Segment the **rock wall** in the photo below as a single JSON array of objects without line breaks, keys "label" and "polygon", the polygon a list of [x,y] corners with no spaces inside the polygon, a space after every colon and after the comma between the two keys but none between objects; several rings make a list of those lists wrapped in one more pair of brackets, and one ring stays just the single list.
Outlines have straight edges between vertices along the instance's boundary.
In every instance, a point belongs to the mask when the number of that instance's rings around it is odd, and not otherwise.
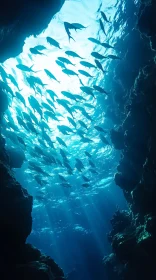
[{"label": "rock wall", "polygon": [[[30,245],[25,243],[27,238],[31,231],[32,227],[32,219],[31,214],[33,202],[33,198],[28,193],[14,178],[10,165],[11,163],[5,151],[5,140],[0,136],[0,240],[1,244],[0,257],[0,276],[1,280],[19,279],[24,280],[32,280],[36,279],[41,280],[59,280],[64,279],[64,273],[52,259],[44,255],[38,250]],[[46,28],[52,17],[61,7],[64,1],[54,1],[50,0],[44,1],[30,0],[18,1],[2,0],[0,12],[0,62],[4,61],[8,58],[18,55],[22,51],[22,47],[24,44],[24,39],[28,36],[32,34],[36,35],[45,28]],[[2,120],[4,111],[8,108],[8,101],[7,97],[3,91],[0,91],[0,123]]]},{"label": "rock wall", "polygon": [[0,62],[4,62],[7,58],[18,56],[22,51],[22,46],[23,48],[25,38],[31,35],[35,36],[42,32],[45,28],[46,29],[52,18],[54,14],[58,12],[65,1],[66,0],[45,0],[47,1],[39,0],[13,0],[15,1],[7,0],[1,0],[0,17]]},{"label": "rock wall", "polygon": [[[156,61],[155,56],[156,46],[155,42],[156,36],[156,1],[144,1],[142,0],[140,6],[138,17],[137,30],[137,36],[141,43],[138,55],[143,52],[142,58],[132,86],[128,88],[129,93],[127,94],[128,100],[124,109],[124,114],[126,117],[121,125],[119,126],[118,131],[112,131],[111,135],[115,148],[121,149],[121,159],[117,168],[117,172],[115,176],[115,182],[123,191],[129,207],[129,211],[117,211],[112,218],[111,223],[113,228],[108,237],[114,253],[104,258],[104,263],[110,276],[109,280],[137,280],[148,279],[152,280],[156,279],[156,274],[155,270],[156,264],[156,131],[155,127],[156,119],[156,84],[155,80],[156,74]],[[133,59],[129,55],[128,60]],[[133,64],[131,70],[134,70]],[[133,36],[131,42],[133,43]]]}]

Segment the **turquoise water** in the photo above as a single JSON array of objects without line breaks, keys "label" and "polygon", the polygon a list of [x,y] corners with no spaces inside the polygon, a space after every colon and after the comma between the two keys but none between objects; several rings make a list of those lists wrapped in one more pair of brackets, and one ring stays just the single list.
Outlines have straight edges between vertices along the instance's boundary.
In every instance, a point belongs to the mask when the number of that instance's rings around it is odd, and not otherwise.
[{"label": "turquoise water", "polygon": [[[100,28],[99,20],[102,16],[97,12],[101,2],[96,0],[90,4],[89,0],[83,1],[66,1],[59,13],[54,16],[49,25],[38,37],[31,37],[26,39],[23,51],[18,57],[7,60],[3,65],[6,72],[14,76],[18,84],[21,93],[25,100],[26,106],[17,98],[10,98],[10,106],[5,115],[5,119],[13,121],[18,130],[16,134],[24,140],[26,147],[8,137],[7,131],[3,129],[3,134],[6,138],[6,147],[12,147],[24,151],[25,157],[24,163],[20,169],[14,169],[15,176],[34,198],[33,213],[33,229],[28,241],[39,247],[44,252],[49,254],[62,266],[66,273],[75,273],[74,279],[96,279],[94,274],[90,268],[92,260],[98,265],[95,274],[101,269],[101,279],[103,279],[104,272],[102,266],[102,257],[110,251],[106,235],[110,228],[109,221],[118,204],[122,208],[126,207],[122,194],[114,184],[114,176],[120,153],[113,148],[110,137],[110,129],[117,127],[108,114],[108,109],[111,105],[114,109],[113,93],[111,81],[114,71],[121,60],[104,59],[100,61],[106,73],[96,68],[88,69],[81,65],[80,61],[84,60],[95,65],[94,57],[90,53],[94,51],[105,56],[112,55],[122,56],[121,50],[117,48],[106,48],[95,44],[88,40],[90,36],[112,46],[123,36],[126,23],[117,20],[117,1],[105,1],[101,8],[105,13],[110,23],[103,22],[107,37]],[[28,97],[33,96],[39,102],[43,115],[46,110],[43,106],[42,102],[46,103],[50,97],[46,91],[48,88],[56,93],[58,99],[64,99],[71,103],[68,107],[80,106],[86,110],[88,118],[78,109],[73,109],[73,116],[62,106],[53,100],[55,115],[59,121],[48,118],[43,119],[49,128],[46,132],[53,143],[49,144],[45,140],[41,127],[41,117],[38,112],[34,113],[39,123],[38,125],[31,119],[37,133],[27,130],[18,123],[17,116],[24,112],[30,115],[30,108],[33,113]],[[26,79],[29,75],[15,67],[19,63],[24,64],[39,72],[29,74],[41,78],[45,86],[38,86],[37,90],[32,89]],[[82,75],[70,77],[63,72],[61,67],[56,63],[57,57],[66,57],[75,65],[67,65],[67,68],[77,73],[81,69],[87,71],[92,77],[86,77]],[[63,25],[63,21],[80,23],[87,28],[76,31],[72,30],[71,34],[74,40],[69,41]],[[100,93],[94,90],[94,97],[81,91],[79,77],[85,86],[100,85],[108,94]],[[73,94],[77,94],[87,100],[81,102],[69,99],[62,95],[61,91],[67,91]],[[40,179],[45,181],[42,185],[38,184],[34,177],[39,173],[33,169],[30,162],[40,167],[46,174],[39,174]],[[43,45],[47,48],[42,51],[43,55],[32,55],[29,50],[37,45]],[[47,36],[51,37],[59,42],[61,49],[52,46],[45,41]],[[62,134],[58,128],[58,124],[67,126],[73,131],[66,135]],[[70,50],[75,52],[85,59],[69,57],[64,52]],[[48,163],[45,159],[45,155],[51,156],[61,162],[62,166],[58,163]],[[50,79],[46,74],[44,69],[51,71],[58,81]],[[64,151],[68,160],[69,168],[64,163],[64,159],[60,152],[60,148]],[[85,143],[77,132],[80,128],[89,142]],[[77,158],[84,165],[81,171],[76,166]],[[56,137],[60,137],[66,143],[66,148],[60,144]],[[93,126],[99,126],[104,129],[105,133],[97,131]],[[12,83],[8,82],[13,92],[19,91]],[[85,182],[82,175],[86,176],[89,180],[88,185],[82,186]],[[40,147],[44,155],[35,152],[35,147]],[[101,133],[109,144],[103,143],[100,137]],[[69,117],[75,121],[76,129],[69,121]],[[91,153],[91,159],[86,156],[85,151]],[[84,122],[87,128],[82,127],[79,120]],[[114,19],[118,24],[118,29],[113,25]],[[58,175],[63,176],[66,183],[62,186],[63,180]],[[6,129],[15,132],[12,128]],[[92,105],[90,109],[86,104]]]}]

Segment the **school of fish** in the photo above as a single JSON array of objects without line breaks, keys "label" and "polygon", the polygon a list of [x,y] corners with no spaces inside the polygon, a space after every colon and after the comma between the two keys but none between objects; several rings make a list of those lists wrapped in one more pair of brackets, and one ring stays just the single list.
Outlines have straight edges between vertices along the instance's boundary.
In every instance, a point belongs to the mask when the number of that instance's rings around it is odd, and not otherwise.
[{"label": "school of fish", "polygon": [[[104,75],[107,71],[103,67],[103,61],[110,60],[118,60],[122,59],[115,54],[102,55],[104,54],[97,52],[93,50],[90,55],[94,60],[94,64],[87,61],[77,53],[72,50],[65,51],[63,56],[59,56],[55,62],[65,75],[78,77],[79,83],[80,95],[73,92],[61,90],[61,99],[55,91],[55,85],[52,89],[37,76],[37,71],[33,70],[34,65],[29,66],[22,63],[21,59],[15,68],[22,72],[25,79],[25,83],[34,91],[34,94],[29,94],[27,106],[25,98],[22,93],[23,89],[20,88],[15,77],[5,71],[5,67],[0,64],[0,88],[7,94],[9,101],[9,107],[12,107],[12,101],[16,99],[16,120],[13,119],[10,110],[7,110],[4,117],[2,132],[5,138],[9,140],[16,147],[20,147],[24,152],[26,156],[27,168],[31,172],[38,185],[43,186],[47,184],[47,179],[51,176],[46,170],[45,166],[59,166],[63,172],[58,172],[58,179],[62,187],[68,188],[72,187],[67,178],[64,174],[72,175],[75,169],[80,172],[82,180],[82,187],[86,188],[90,187],[90,177],[85,174],[86,167],[80,158],[74,158],[75,163],[72,167],[69,158],[68,145],[65,140],[64,136],[76,135],[82,144],[86,143],[85,157],[87,158],[89,169],[88,171],[95,175],[98,174],[95,163],[93,160],[92,155],[88,150],[89,143],[94,143],[94,139],[88,138],[88,131],[89,127],[88,123],[93,123],[92,115],[86,109],[94,110],[94,106],[87,99],[88,95],[94,101],[97,95],[106,95],[109,99],[109,92],[100,86],[95,84],[91,87],[82,83],[83,75],[89,79],[93,77],[89,72],[90,69],[101,71]],[[64,22],[64,28],[69,40],[75,40],[71,32],[80,31],[88,27],[78,23],[74,23]],[[108,138],[108,131],[102,126],[93,124],[93,126],[98,135],[101,142],[105,145],[110,145]],[[38,56],[47,56],[46,52],[47,48],[43,45],[37,45],[29,49],[29,57]],[[105,25],[111,24],[105,13],[99,9],[98,14],[100,15],[98,24],[101,32],[106,36]],[[88,40],[93,43],[93,46],[97,45],[101,46],[105,50],[113,49],[115,53],[115,47],[106,42],[102,42],[95,38],[89,37]],[[50,48],[55,48],[62,49],[60,43],[51,37],[46,37],[45,39]],[[54,140],[51,136],[52,129],[48,122],[53,122],[57,123],[57,128],[63,137],[56,136]],[[68,121],[68,125],[58,123],[64,116],[56,110],[57,105],[61,106],[66,112],[66,117]],[[57,76],[48,69],[42,69],[49,79],[53,80],[57,83],[62,83]],[[78,62],[80,67],[77,71],[71,70],[69,66],[75,66],[71,58]],[[31,135],[36,139],[33,145],[29,136]],[[44,194],[36,196],[41,201],[44,197]],[[77,111],[81,115],[80,119],[77,119]],[[11,84],[17,90],[12,90]],[[46,96],[46,100],[42,98]]]}]

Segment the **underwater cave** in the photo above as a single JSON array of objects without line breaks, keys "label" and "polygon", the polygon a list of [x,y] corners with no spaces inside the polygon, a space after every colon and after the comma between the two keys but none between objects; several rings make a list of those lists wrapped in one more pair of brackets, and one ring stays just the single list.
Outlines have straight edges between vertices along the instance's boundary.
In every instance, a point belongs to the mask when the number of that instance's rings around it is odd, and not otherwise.
[{"label": "underwater cave", "polygon": [[155,280],[156,250],[156,219],[155,202],[156,194],[155,127],[156,115],[155,111],[156,37],[156,5],[155,1],[133,0],[92,0],[48,0],[44,2],[35,0],[12,1],[3,1],[0,13],[0,188],[0,208],[1,236],[0,271],[2,280],[17,279],[59,280],[63,279],[76,280]]}]

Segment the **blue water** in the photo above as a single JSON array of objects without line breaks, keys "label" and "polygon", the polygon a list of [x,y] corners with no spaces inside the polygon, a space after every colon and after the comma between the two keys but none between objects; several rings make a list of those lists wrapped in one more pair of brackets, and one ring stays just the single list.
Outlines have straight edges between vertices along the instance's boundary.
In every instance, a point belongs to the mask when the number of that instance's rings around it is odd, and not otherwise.
[{"label": "blue water", "polygon": [[[99,24],[100,13],[97,11],[102,1],[94,0],[91,5],[89,0],[82,1],[66,1],[59,13],[55,15],[47,28],[37,37],[27,38],[22,52],[19,57],[7,60],[3,65],[6,72],[11,74],[15,77],[26,103],[26,107],[16,98],[9,97],[11,105],[5,115],[5,120],[13,120],[19,130],[18,135],[22,137],[26,144],[26,148],[12,140],[6,137],[6,147],[14,147],[19,150],[23,150],[25,154],[25,161],[21,169],[14,169],[16,178],[29,192],[34,197],[33,212],[33,227],[32,232],[27,241],[31,243],[53,258],[64,269],[65,273],[69,275],[69,279],[82,280],[108,279],[101,260],[106,255],[112,251],[107,240],[107,233],[111,230],[110,219],[117,208],[126,209],[126,203],[121,190],[114,184],[114,176],[121,152],[114,150],[110,137],[110,130],[117,127],[118,121],[115,116],[116,106],[113,93],[112,81],[115,76],[116,69],[120,66],[121,60],[104,59],[101,66],[108,72],[104,75],[101,70],[85,68],[78,62],[82,59],[67,57],[76,66],[66,66],[77,73],[80,68],[94,76],[90,78],[79,75],[85,86],[99,85],[107,91],[108,95],[95,92],[94,98],[80,91],[80,82],[78,78],[65,75],[55,61],[60,56],[65,56],[64,52],[68,50],[75,51],[87,61],[94,64],[94,59],[90,53],[94,51],[106,56],[111,54],[119,56],[124,60],[126,52],[124,48],[127,32],[127,25],[133,27],[134,3],[130,2],[129,6],[114,0],[104,1],[101,10],[105,12],[110,22],[104,24],[107,37],[101,30]],[[62,162],[60,147],[66,152],[72,171],[70,175],[66,167],[44,162],[41,155],[31,156],[36,144],[45,151],[45,149],[37,139],[43,137],[40,127],[34,124],[38,134],[29,132],[19,125],[16,118],[23,111],[29,113],[30,105],[28,101],[28,96],[34,96],[40,104],[47,101],[48,95],[44,89],[50,89],[54,90],[58,97],[69,100],[72,106],[76,105],[83,106],[92,120],[85,118],[80,111],[75,111],[74,116],[77,127],[85,131],[78,123],[78,119],[84,121],[88,128],[86,136],[93,141],[89,143],[83,143],[66,117],[72,117],[62,106],[55,102],[56,114],[60,121],[45,120],[51,130],[47,133],[53,142],[55,149],[47,144],[46,151]],[[33,70],[39,72],[30,74],[39,77],[46,84],[45,88],[40,87],[42,94],[36,94],[26,81],[26,74],[15,67],[19,62],[29,66],[33,66]],[[71,31],[74,40],[69,41],[63,25],[64,21],[80,23],[88,28],[76,31]],[[28,165],[30,160],[34,162],[44,170],[49,175],[40,175],[47,182],[42,186],[38,185],[34,177],[37,173]],[[68,99],[61,95],[62,90],[83,96],[87,101],[80,103]],[[114,49],[106,49],[89,41],[89,36],[117,47]],[[47,49],[42,52],[46,55],[31,55],[29,49],[37,45],[44,45]],[[109,144],[104,144],[99,137],[100,133],[94,128],[95,125],[100,126],[106,131],[105,136]],[[69,135],[63,135],[56,125],[68,125],[74,132]],[[50,46],[46,41],[47,36],[54,38],[60,43],[61,49]],[[91,160],[95,165],[96,174],[90,171],[90,165],[85,151],[89,152],[92,156]],[[75,168],[75,158],[80,159],[85,167],[81,172]],[[61,83],[49,79],[43,69],[49,69]],[[72,188],[63,187],[59,178],[59,174],[63,175]],[[88,188],[83,187],[82,174],[90,179]],[[66,143],[67,148],[61,146],[56,140],[58,136]],[[9,82],[10,86],[14,92],[18,90]],[[91,104],[93,108],[85,107],[85,103]],[[40,116],[36,111],[35,115],[40,122]],[[3,128],[3,135],[6,136],[6,130]],[[10,127],[6,129],[15,132]]]}]

